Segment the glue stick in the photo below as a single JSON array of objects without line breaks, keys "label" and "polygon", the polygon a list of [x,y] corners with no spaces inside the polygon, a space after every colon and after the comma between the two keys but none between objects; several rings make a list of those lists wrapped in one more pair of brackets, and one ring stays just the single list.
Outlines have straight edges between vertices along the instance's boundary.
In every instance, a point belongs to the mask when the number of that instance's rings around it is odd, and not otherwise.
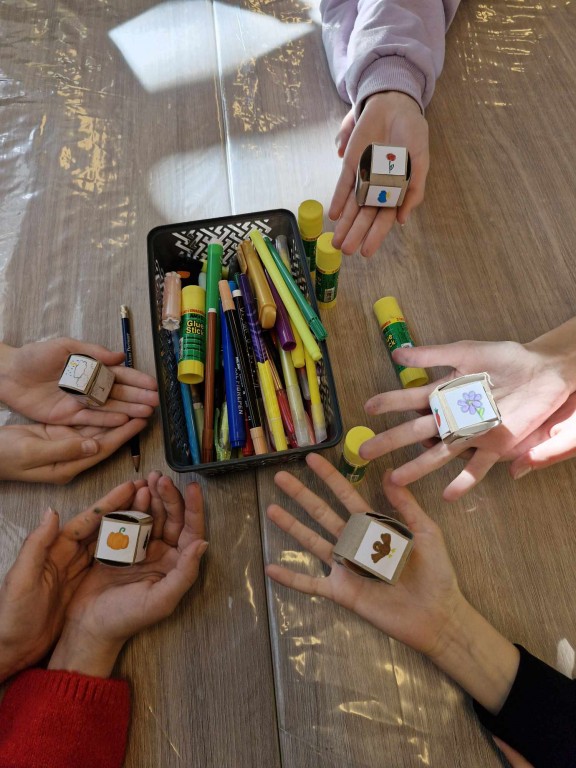
[{"label": "glue stick", "polygon": [[197,384],[202,382],[204,378],[205,340],[205,290],[198,285],[189,285],[182,288],[181,305],[180,350],[179,348],[178,381],[187,384]]},{"label": "glue stick", "polygon": [[298,211],[298,226],[303,242],[310,273],[313,280],[316,267],[316,251],[317,241],[322,232],[323,224],[323,207],[321,203],[315,200],[306,200],[300,204]]},{"label": "glue stick", "polygon": [[[397,348],[415,346],[407,326],[405,319],[398,303],[394,297],[389,296],[379,299],[373,306],[381,331],[383,339],[390,354]],[[425,370],[421,368],[407,367],[398,364],[391,358],[394,367],[404,388],[408,388],[422,386],[428,383],[429,379]]]},{"label": "glue stick", "polygon": [[335,248],[332,244],[333,233],[327,232],[320,235],[317,241],[316,260],[315,294],[320,308],[332,308],[336,303],[339,275],[342,259],[341,251]]},{"label": "glue stick", "polygon": [[344,443],[343,449],[338,468],[339,472],[352,484],[358,484],[363,478],[370,460],[362,458],[359,454],[360,447],[366,441],[376,436],[370,428],[363,426],[358,426],[350,429],[347,433]]}]

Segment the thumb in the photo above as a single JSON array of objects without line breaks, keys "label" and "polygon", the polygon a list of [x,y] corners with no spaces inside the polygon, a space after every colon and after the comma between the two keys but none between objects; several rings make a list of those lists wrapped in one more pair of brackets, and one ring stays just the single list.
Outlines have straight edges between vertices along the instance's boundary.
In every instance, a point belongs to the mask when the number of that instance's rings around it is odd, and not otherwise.
[{"label": "thumb", "polygon": [[98,453],[100,447],[97,440],[84,437],[72,437],[59,440],[31,440],[29,444],[30,448],[28,456],[28,468],[36,468],[68,461],[73,461],[93,456]]},{"label": "thumb", "polygon": [[398,511],[402,517],[405,523],[413,533],[433,530],[435,524],[422,509],[410,491],[404,487],[398,486],[393,483],[391,479],[392,470],[386,470],[383,477],[383,489],[386,496],[392,507]]},{"label": "thumb", "polygon": [[123,352],[114,352],[101,345],[89,343],[75,339],[70,339],[68,346],[71,353],[84,354],[91,356],[105,364],[110,366],[115,365],[120,365],[124,360],[125,356]]},{"label": "thumb", "polygon": [[59,533],[59,516],[57,512],[50,508],[43,513],[40,525],[31,532],[25,540],[14,564],[10,570],[10,583],[21,586],[29,583],[34,579],[39,578],[45,562],[47,552],[56,539]]},{"label": "thumb", "polygon": [[156,610],[152,609],[153,615],[149,617],[151,621],[156,621],[171,614],[187,591],[191,588],[198,578],[201,560],[208,547],[208,541],[198,540],[189,545],[180,553],[175,567],[163,579],[153,586],[154,601],[150,601],[150,606],[155,606]]}]

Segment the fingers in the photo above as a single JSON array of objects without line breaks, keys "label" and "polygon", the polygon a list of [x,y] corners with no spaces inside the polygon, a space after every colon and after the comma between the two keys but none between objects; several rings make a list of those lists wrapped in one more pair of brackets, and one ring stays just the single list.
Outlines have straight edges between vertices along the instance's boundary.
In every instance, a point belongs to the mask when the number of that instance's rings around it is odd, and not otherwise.
[{"label": "fingers", "polygon": [[314,472],[329,488],[332,492],[344,505],[351,514],[361,513],[371,511],[371,507],[354,488],[332,464],[319,454],[311,453],[306,456],[306,463]]},{"label": "fingers", "polygon": [[298,521],[289,513],[277,504],[271,504],[267,510],[267,516],[273,522],[282,530],[293,538],[303,547],[309,552],[330,566],[331,561],[333,546],[320,535]]},{"label": "fingers", "polygon": [[180,493],[170,478],[166,476],[161,476],[154,485],[150,488],[153,501],[160,502],[164,510],[164,522],[161,537],[169,546],[177,547],[180,536],[184,527],[184,501]]},{"label": "fingers", "polygon": [[283,567],[273,564],[265,565],[265,571],[268,576],[281,585],[301,592],[305,594],[327,597],[329,596],[325,577],[319,578],[310,576],[292,571]]},{"label": "fingers", "polygon": [[431,414],[408,421],[379,434],[363,443],[359,451],[362,458],[373,459],[391,452],[399,448],[421,442],[430,438],[437,434],[437,428],[434,418]]},{"label": "fingers", "polygon": [[136,490],[133,481],[128,481],[116,487],[90,507],[74,517],[66,523],[63,529],[63,535],[69,539],[76,541],[88,540],[97,530],[103,516],[111,512],[130,510],[133,502]]},{"label": "fingers", "polygon": [[50,508],[43,513],[40,525],[31,532],[24,542],[15,562],[10,570],[6,580],[11,589],[24,587],[32,584],[36,584],[42,573],[48,550],[57,538],[59,531],[59,514]]},{"label": "fingers", "polygon": [[413,347],[407,347],[397,348],[392,355],[395,362],[407,366],[428,368],[427,367],[443,366],[455,368],[459,368],[465,356],[470,353],[471,345],[478,344],[474,342],[459,341],[450,344]]},{"label": "fingers", "polygon": [[[354,189],[356,175],[355,170],[344,162],[329,209],[328,214],[331,221],[338,222],[351,193]],[[340,247],[338,239],[335,243],[336,231],[333,238],[333,243],[335,247]],[[345,231],[342,226],[342,233]],[[335,229],[338,230],[338,225]]]},{"label": "fingers", "polygon": [[493,739],[496,744],[503,753],[512,768],[533,768],[533,765],[526,760],[522,755],[497,737],[493,736]]},{"label": "fingers", "polygon": [[460,498],[480,482],[499,459],[501,454],[483,449],[476,449],[474,454],[467,464],[465,468],[445,489],[443,493],[443,498],[447,501],[454,501]]},{"label": "fingers", "polygon": [[430,411],[429,400],[429,395],[440,382],[435,382],[424,386],[397,390],[378,394],[366,401],[364,408],[367,415],[377,415],[392,412],[418,410]]},{"label": "fingers", "polygon": [[576,456],[576,422],[572,428],[558,433],[534,447],[514,461],[510,466],[509,471],[514,479],[519,479],[532,470],[542,469]]},{"label": "fingers", "polygon": [[342,213],[335,227],[333,239],[333,244],[336,248],[340,248],[344,254],[350,255],[360,249],[361,255],[365,257],[371,257],[377,249],[396,221],[396,208],[379,208],[372,206],[359,207],[356,201],[354,189],[351,189]]},{"label": "fingers", "polygon": [[[352,108],[347,114],[343,120],[341,126],[336,138],[336,146],[339,157],[343,157],[347,147],[351,135],[355,125],[354,109]],[[339,216],[340,209],[335,217]],[[344,196],[343,203],[345,200]]]},{"label": "fingers", "polygon": [[392,472],[388,469],[384,474],[382,482],[383,491],[392,507],[398,511],[406,524],[410,529],[414,533],[426,531],[430,531],[436,528],[436,524],[430,519],[422,509],[410,491],[393,483],[391,476]]},{"label": "fingers", "polygon": [[204,502],[201,488],[198,483],[189,483],[185,490],[185,535],[193,540],[205,538],[205,523]]},{"label": "fingers", "polygon": [[444,443],[438,443],[436,446],[427,450],[415,459],[392,471],[392,481],[396,484],[402,486],[410,484],[420,479],[430,473],[444,466],[466,449],[463,444],[453,446],[449,446]]},{"label": "fingers", "polygon": [[99,442],[93,438],[77,437],[72,437],[59,440],[48,440],[31,437],[23,441],[26,452],[26,466],[33,469],[50,465],[96,457],[100,450]]},{"label": "fingers", "polygon": [[182,598],[197,580],[200,568],[201,559],[208,547],[208,542],[201,540],[197,540],[188,545],[179,555],[174,568],[167,573],[165,577],[152,586],[149,600],[145,604],[150,607],[151,615],[145,617],[151,623],[166,617],[172,613]]},{"label": "fingers", "polygon": [[124,360],[125,356],[123,352],[114,352],[101,345],[86,342],[81,340],[69,338],[65,340],[70,353],[84,354],[93,357],[108,366],[120,365]]}]

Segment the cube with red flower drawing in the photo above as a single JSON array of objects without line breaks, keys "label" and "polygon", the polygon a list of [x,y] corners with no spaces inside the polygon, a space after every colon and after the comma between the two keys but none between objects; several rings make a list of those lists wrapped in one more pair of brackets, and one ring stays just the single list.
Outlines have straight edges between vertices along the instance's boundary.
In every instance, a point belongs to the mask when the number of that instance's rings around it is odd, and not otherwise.
[{"label": "cube with red flower drawing", "polygon": [[357,173],[356,188],[356,198],[359,206],[397,207],[402,204],[409,183],[411,170],[409,153],[405,147],[393,147],[376,144],[371,144],[364,151],[360,159]]}]

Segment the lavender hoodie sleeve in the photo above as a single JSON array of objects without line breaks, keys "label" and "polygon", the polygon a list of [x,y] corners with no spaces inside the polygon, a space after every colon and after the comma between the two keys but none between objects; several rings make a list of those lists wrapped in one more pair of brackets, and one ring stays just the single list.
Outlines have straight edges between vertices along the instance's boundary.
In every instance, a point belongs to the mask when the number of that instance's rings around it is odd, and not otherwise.
[{"label": "lavender hoodie sleeve", "polygon": [[430,101],[444,62],[445,34],[456,13],[460,0],[322,0],[320,5],[323,41],[333,79],[341,98],[353,105],[358,116],[364,100],[375,93],[392,90],[407,93],[424,109]]}]

